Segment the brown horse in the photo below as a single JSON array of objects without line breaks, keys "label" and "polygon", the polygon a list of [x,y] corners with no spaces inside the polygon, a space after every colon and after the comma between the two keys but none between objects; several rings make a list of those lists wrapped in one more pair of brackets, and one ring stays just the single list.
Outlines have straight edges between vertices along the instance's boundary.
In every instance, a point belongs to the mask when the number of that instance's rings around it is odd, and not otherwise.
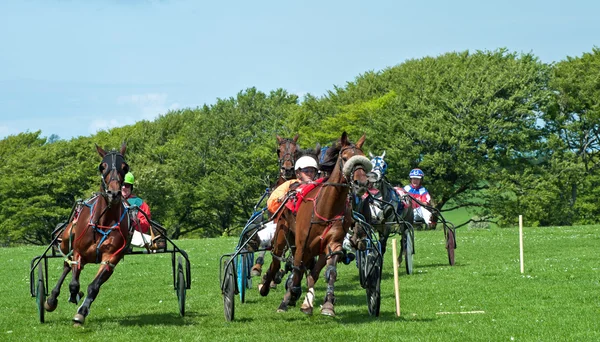
[{"label": "brown horse", "polygon": [[276,136],[278,145],[277,152],[278,156],[279,170],[279,176],[276,182],[272,188],[276,187],[281,184],[288,180],[296,178],[294,168],[295,162],[298,157],[297,141],[300,135],[296,134],[292,139],[286,138],[282,138],[278,135]]},{"label": "brown horse", "polygon": [[126,246],[130,240],[128,208],[124,203],[121,193],[121,187],[129,168],[124,158],[126,147],[124,142],[119,151],[114,151],[107,152],[96,145],[96,150],[103,159],[98,168],[102,175],[100,191],[91,198],[82,203],[63,232],[60,244],[60,249],[68,258],[63,267],[63,272],[56,285],[51,292],[45,304],[45,309],[50,312],[56,309],[61,287],[68,273],[72,271],[72,279],[69,285],[70,295],[69,302],[77,304],[83,295],[80,291],[79,275],[85,265],[89,263],[100,263],[101,265],[94,280],[89,285],[85,299],[73,319],[76,325],[82,325],[90,311],[90,306],[98,294],[101,285],[109,279],[118,263],[126,252]]},{"label": "brown horse", "polygon": [[[294,306],[301,293],[301,282],[304,272],[310,272],[307,277],[308,297],[301,310],[308,314],[312,313],[314,290],[314,285],[327,262],[327,269],[325,275],[328,284],[327,291],[321,312],[325,315],[334,316],[334,286],[337,276],[336,266],[340,255],[343,255],[342,242],[352,223],[351,207],[349,201],[349,194],[362,195],[367,189],[367,173],[371,168],[370,162],[364,155],[361,148],[365,140],[364,134],[356,144],[351,144],[345,131],[334,147],[339,151],[336,163],[329,178],[318,185],[304,197],[294,219],[282,216],[279,221],[285,218],[288,225],[278,225],[274,241],[273,262],[262,283],[270,280],[278,269],[278,261],[289,238],[294,240],[292,277],[286,293],[278,311],[287,311],[289,306]],[[266,285],[260,289],[261,296],[268,295],[269,289]],[[288,210],[284,210],[282,215],[294,215]],[[313,259],[318,256],[316,263]]]},{"label": "brown horse", "polygon": [[[278,146],[276,150],[278,156],[279,172],[279,176],[276,182],[270,187],[274,189],[288,180],[296,178],[294,167],[295,163],[299,156],[299,150],[297,146],[298,134],[297,134],[292,138],[281,138],[278,134],[276,137]],[[256,259],[256,261],[251,270],[251,276],[260,276],[264,262],[264,258],[266,251],[262,251]],[[255,241],[253,242],[257,247],[260,245],[260,241]],[[277,287],[274,283],[272,286]],[[254,236],[258,239],[258,235]]]}]

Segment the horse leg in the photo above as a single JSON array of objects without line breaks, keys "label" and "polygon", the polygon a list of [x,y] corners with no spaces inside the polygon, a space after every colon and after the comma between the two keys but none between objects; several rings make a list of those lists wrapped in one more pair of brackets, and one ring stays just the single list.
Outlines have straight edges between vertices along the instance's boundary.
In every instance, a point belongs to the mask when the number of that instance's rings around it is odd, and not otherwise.
[{"label": "horse leg", "polygon": [[382,259],[386,251],[387,246],[387,242],[389,235],[390,232],[388,228],[386,226],[384,234],[380,234],[382,235],[379,238],[379,242],[380,244]]},{"label": "horse leg", "polygon": [[282,229],[278,227],[273,241],[274,247],[272,250],[272,259],[271,264],[269,268],[265,274],[264,274],[258,287],[261,296],[267,296],[271,288],[271,283],[276,275],[277,272],[279,272],[281,261],[281,257],[283,254],[286,243],[285,234]]},{"label": "horse leg", "polygon": [[80,291],[80,286],[79,277],[82,270],[84,266],[82,262],[80,257],[74,253],[73,255],[73,259],[76,260],[71,267],[72,273],[72,279],[69,285],[69,289],[70,293],[69,302],[76,304],[78,304],[80,300],[83,296],[83,292]]},{"label": "horse leg", "polygon": [[44,304],[45,311],[51,312],[55,310],[58,304],[58,297],[60,294],[60,289],[66,277],[71,270],[71,267],[68,262],[64,262],[63,272],[58,281],[56,285],[52,290],[49,296]]},{"label": "horse leg", "polygon": [[314,306],[314,296],[315,298],[314,286],[319,277],[320,272],[326,263],[326,259],[324,255],[319,255],[318,259],[315,265],[311,269],[307,276],[307,293],[304,301],[300,309],[302,312],[308,315],[312,315]]},{"label": "horse leg", "polygon": [[264,257],[266,253],[266,250],[265,250],[261,252],[260,252],[258,257],[257,257],[255,265],[252,267],[251,274],[253,276],[260,276],[262,272],[262,267],[264,263]]},{"label": "horse leg", "polygon": [[287,290],[281,303],[276,312],[283,312],[287,311],[289,306],[295,306],[297,301],[300,297],[302,292],[301,287],[301,282],[303,274],[300,270],[299,265],[295,265],[292,274],[291,281],[289,281]]},{"label": "horse leg", "polygon": [[327,261],[327,266],[325,274],[325,279],[328,283],[326,293],[323,304],[321,310],[321,314],[333,317],[335,316],[334,305],[335,301],[334,288],[334,284],[337,279],[337,270],[336,266],[338,261],[339,256],[339,252],[334,252]]},{"label": "horse leg", "polygon": [[99,292],[101,285],[107,281],[110,278],[114,271],[114,265],[107,264],[103,264],[100,268],[96,276],[89,286],[88,285],[87,295],[83,303],[78,309],[76,314],[73,319],[75,325],[84,325],[85,319],[89,313],[91,305],[95,299]]}]

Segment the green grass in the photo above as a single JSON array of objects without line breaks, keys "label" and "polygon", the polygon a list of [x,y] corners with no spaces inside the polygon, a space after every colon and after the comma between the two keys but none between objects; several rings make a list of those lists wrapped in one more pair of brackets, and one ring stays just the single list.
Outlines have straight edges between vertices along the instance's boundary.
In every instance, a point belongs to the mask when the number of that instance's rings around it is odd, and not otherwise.
[{"label": "green grass", "polygon": [[[83,328],[74,328],[71,322],[77,307],[67,302],[68,286],[64,284],[57,310],[46,314],[46,323],[39,324],[35,301],[29,294],[29,264],[32,257],[43,252],[43,247],[0,248],[0,290],[0,341],[67,341],[71,340],[118,341],[146,340],[217,341],[479,341],[600,341],[600,327],[597,322],[600,314],[600,267],[598,263],[599,225],[555,228],[525,228],[525,274],[520,274],[518,229],[457,230],[456,266],[448,266],[442,231],[416,231],[415,274],[408,276],[401,268],[400,279],[402,316],[395,317],[391,247],[386,257],[382,287],[381,315],[377,319],[368,315],[364,290],[359,286],[356,266],[340,264],[337,286],[336,318],[318,315],[306,316],[295,307],[286,313],[275,313],[283,295],[281,287],[262,299],[254,288],[247,295],[247,303],[241,304],[236,295],[235,322],[225,323],[219,281],[219,256],[232,250],[238,239],[228,238],[177,241],[178,245],[189,253],[192,266],[192,288],[187,291],[186,317],[179,317],[176,296],[172,283],[170,255],[132,255],[119,264],[113,277],[102,287]],[[98,269],[97,265],[88,265],[81,276],[83,291]],[[50,263],[51,287],[60,273],[61,259],[52,259]],[[321,303],[324,293],[323,278],[316,286],[317,306]],[[460,312],[485,311],[481,314],[437,314],[441,312]]]}]

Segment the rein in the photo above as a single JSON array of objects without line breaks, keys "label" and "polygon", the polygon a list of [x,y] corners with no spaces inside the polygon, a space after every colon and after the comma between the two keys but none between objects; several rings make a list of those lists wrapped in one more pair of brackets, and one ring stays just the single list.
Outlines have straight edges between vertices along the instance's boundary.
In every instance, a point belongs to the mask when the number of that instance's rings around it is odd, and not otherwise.
[{"label": "rein", "polygon": [[[118,221],[114,224],[110,226],[104,226],[98,224],[100,220],[107,212],[111,205],[106,206],[94,222],[94,215],[97,209],[96,205],[101,194],[97,193],[96,196],[82,204],[86,206],[90,209],[90,218],[86,228],[92,227],[95,233],[102,235],[102,237],[96,245],[96,263],[99,263],[100,251],[100,247],[110,234],[112,231],[117,230],[120,234],[125,242],[127,240],[123,234],[122,230],[120,229],[122,220],[127,216],[128,220],[128,226],[130,226],[128,213],[129,209],[121,202],[122,209],[124,209]],[[117,250],[113,255],[117,254],[126,247],[126,243],[124,243],[122,247]],[[83,238],[86,234],[79,234],[81,235],[75,240],[78,241]],[[94,233],[94,242],[96,242],[96,237]]]}]

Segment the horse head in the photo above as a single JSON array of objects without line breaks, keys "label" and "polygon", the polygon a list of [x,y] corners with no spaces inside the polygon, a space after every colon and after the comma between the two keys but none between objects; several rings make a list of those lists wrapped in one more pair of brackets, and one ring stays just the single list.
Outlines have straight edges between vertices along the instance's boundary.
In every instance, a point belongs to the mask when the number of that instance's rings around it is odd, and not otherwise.
[{"label": "horse head", "polygon": [[369,155],[371,159],[370,162],[372,166],[372,171],[368,174],[369,182],[374,184],[376,188],[380,188],[376,185],[380,184],[387,171],[387,167],[388,167],[387,163],[384,159],[386,153],[385,150],[381,156],[375,156],[369,151]]},{"label": "horse head", "polygon": [[367,173],[371,171],[372,167],[370,160],[366,158],[361,148],[365,141],[365,134],[354,144],[349,141],[346,132],[344,132],[338,142],[336,147],[339,149],[338,159],[337,163],[342,173],[344,181],[350,185],[353,193],[358,196],[362,196],[368,189],[368,182]]},{"label": "horse head", "polygon": [[279,163],[280,175],[282,178],[286,180],[295,178],[294,164],[297,158],[297,141],[299,136],[297,133],[292,139],[286,138],[281,138],[278,134],[277,137],[278,146],[277,150]]},{"label": "horse head", "polygon": [[129,171],[129,167],[124,158],[127,144],[123,143],[119,151],[114,150],[107,152],[96,144],[97,151],[103,159],[99,165],[98,169],[102,176],[101,177],[102,181],[101,190],[103,196],[110,205],[119,203],[121,199],[121,188],[124,180],[125,174]]}]

